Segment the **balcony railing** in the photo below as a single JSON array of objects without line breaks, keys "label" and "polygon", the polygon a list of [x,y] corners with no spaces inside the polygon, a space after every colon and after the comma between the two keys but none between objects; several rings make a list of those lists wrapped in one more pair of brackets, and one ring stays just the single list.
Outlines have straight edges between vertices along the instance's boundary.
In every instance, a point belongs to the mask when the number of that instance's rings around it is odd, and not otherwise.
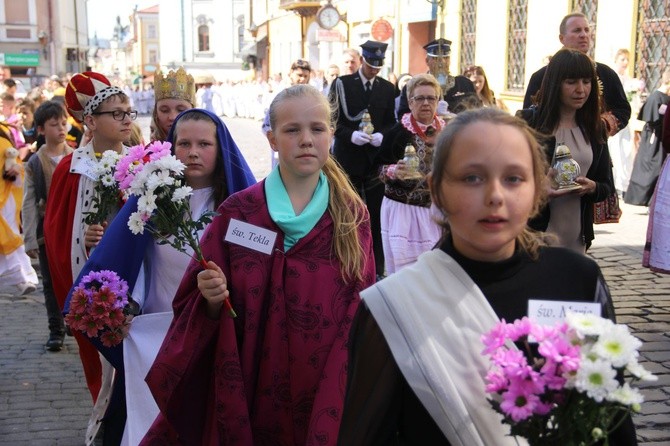
[{"label": "balcony railing", "polygon": [[291,11],[295,12],[304,17],[307,16],[314,15],[321,5],[320,1],[287,0],[280,0],[280,9]]}]

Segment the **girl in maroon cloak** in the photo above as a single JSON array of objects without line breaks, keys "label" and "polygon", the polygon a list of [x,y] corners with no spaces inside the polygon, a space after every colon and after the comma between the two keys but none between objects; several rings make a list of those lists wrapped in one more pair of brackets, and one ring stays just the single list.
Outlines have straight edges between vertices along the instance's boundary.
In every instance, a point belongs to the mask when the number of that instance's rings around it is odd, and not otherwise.
[{"label": "girl in maroon cloak", "polygon": [[[359,292],[374,283],[375,274],[368,215],[362,202],[329,152],[333,131],[328,100],[310,85],[296,85],[280,92],[269,107],[271,130],[267,135],[272,149],[279,153],[279,164],[265,180],[229,197],[217,211],[221,214],[211,224],[201,240],[204,257],[210,260],[208,270],[202,271],[194,261],[187,270],[173,303],[174,319],[147,379],[161,412],[141,444],[274,445],[336,445],[346,383],[347,333],[360,301]],[[239,316],[233,320],[221,306],[227,298]]]}]

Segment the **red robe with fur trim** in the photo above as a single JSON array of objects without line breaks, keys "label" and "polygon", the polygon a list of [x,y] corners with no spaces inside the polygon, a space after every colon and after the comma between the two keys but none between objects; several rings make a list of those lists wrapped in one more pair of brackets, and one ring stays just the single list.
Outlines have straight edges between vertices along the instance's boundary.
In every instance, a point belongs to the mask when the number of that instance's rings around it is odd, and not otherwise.
[{"label": "red robe with fur trim", "polygon": [[[73,154],[69,154],[59,163],[54,172],[48,197],[44,220],[44,234],[48,260],[55,295],[62,311],[67,294],[73,285],[74,280],[71,262],[73,221],[77,202],[80,174],[70,173]],[[79,346],[79,353],[83,366],[87,384],[92,397],[95,403],[100,390],[102,375],[102,368],[97,350],[81,333],[74,330],[73,334]]]}]

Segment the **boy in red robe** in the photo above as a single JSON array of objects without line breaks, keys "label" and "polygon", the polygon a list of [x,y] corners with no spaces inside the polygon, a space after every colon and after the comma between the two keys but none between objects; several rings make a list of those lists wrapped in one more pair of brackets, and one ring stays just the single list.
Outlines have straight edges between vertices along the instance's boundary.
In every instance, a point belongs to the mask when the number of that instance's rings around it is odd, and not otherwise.
[{"label": "boy in red robe", "polygon": [[[61,310],[74,280],[79,274],[88,257],[89,250],[99,241],[104,227],[110,222],[114,215],[110,215],[98,225],[87,226],[84,222],[85,215],[96,209],[93,201],[95,185],[98,179],[95,170],[100,154],[108,150],[114,150],[120,153],[124,150],[123,141],[127,140],[131,131],[131,123],[137,113],[131,111],[129,99],[121,89],[111,85],[106,76],[93,72],[84,72],[73,76],[67,86],[65,100],[68,111],[75,120],[86,125],[92,133],[92,140],[63,159],[54,171],[44,219],[44,235],[49,267],[52,275],[54,292]],[[102,380],[102,367],[97,350],[79,333],[73,333],[78,345],[88,387],[94,402],[98,399]]]}]

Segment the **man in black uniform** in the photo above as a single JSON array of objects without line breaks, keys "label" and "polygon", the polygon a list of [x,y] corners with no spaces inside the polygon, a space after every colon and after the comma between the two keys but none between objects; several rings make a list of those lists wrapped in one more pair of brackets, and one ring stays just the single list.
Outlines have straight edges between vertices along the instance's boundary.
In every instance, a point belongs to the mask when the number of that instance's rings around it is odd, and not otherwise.
[{"label": "man in black uniform", "polygon": [[[442,87],[443,99],[438,105],[437,114],[443,116],[447,114],[446,112],[457,113],[466,109],[473,108],[481,106],[481,102],[477,97],[474,85],[469,79],[461,75],[453,76],[449,74],[450,56],[450,47],[452,42],[443,38],[439,38],[430,42],[423,47],[426,52],[426,62],[429,69],[428,73],[434,76],[438,81]],[[399,119],[404,114],[409,112],[408,100],[406,87],[403,87],[400,97],[398,112]]]},{"label": "man in black uniform", "polygon": [[[601,116],[605,124],[609,137],[627,126],[631,113],[631,108],[617,73],[608,66],[604,64],[596,62],[596,72],[602,88],[602,92],[605,108]],[[587,54],[591,46],[592,41],[591,30],[585,15],[580,13],[571,13],[564,17],[559,26],[559,39],[563,46]],[[546,65],[531,75],[524,99],[523,108],[527,110],[534,102],[533,98],[539,90],[546,70]]]},{"label": "man in black uniform", "polygon": [[[385,134],[396,123],[394,111],[394,86],[388,81],[377,76],[384,63],[387,44],[374,41],[367,41],[362,46],[361,66],[355,73],[338,77],[330,88],[330,100],[338,109],[333,152],[336,159],[341,165],[367,206],[370,215],[376,270],[378,278],[384,276],[384,261],[381,237],[380,212],[385,187],[378,177],[379,166],[376,157]],[[363,115],[369,113],[373,129],[372,133],[367,133],[359,128]]]}]

